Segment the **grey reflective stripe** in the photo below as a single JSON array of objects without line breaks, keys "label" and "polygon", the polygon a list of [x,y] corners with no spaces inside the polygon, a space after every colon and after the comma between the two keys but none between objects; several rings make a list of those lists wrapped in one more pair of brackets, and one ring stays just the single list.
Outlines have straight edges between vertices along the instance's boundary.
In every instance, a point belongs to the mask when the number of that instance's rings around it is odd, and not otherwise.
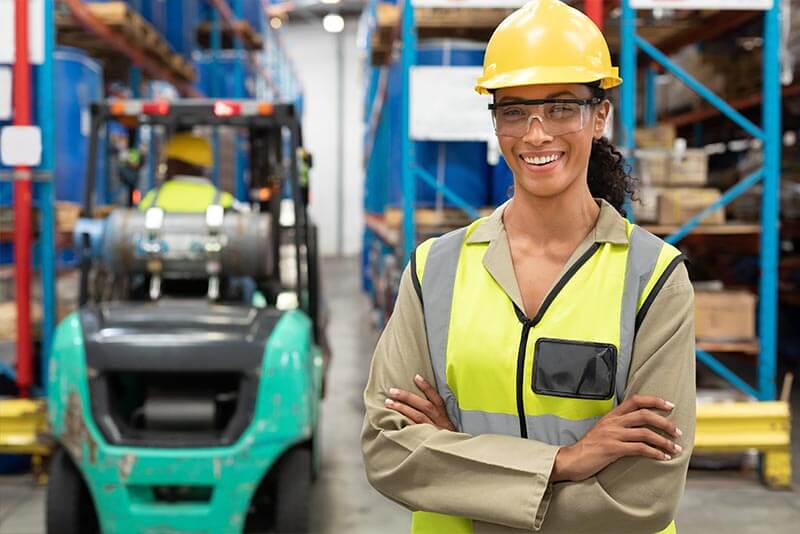
[{"label": "grey reflective stripe", "polygon": [[221,192],[218,188],[215,188],[215,194],[212,201],[211,205],[216,205],[220,204]]},{"label": "grey reflective stripe", "polygon": [[[600,418],[600,416],[576,420],[571,420],[548,414],[543,415],[526,415],[526,422],[528,433],[528,438],[553,445],[564,446],[574,444],[592,428]],[[518,435],[520,426],[519,415],[503,414],[478,411],[461,410],[461,431],[472,435],[491,434]]]},{"label": "grey reflective stripe", "polygon": [[621,309],[621,315],[620,348],[617,366],[616,387],[616,398],[617,404],[622,400],[626,387],[631,362],[638,302],[645,288],[653,273],[664,242],[638,226],[634,226],[631,231]]},{"label": "grey reflective stripe", "polygon": [[466,227],[448,233],[440,237],[432,244],[426,261],[422,283],[422,292],[425,304],[424,315],[431,361],[435,376],[438,391],[445,402],[449,417],[460,431],[461,427],[460,416],[457,401],[447,383],[446,376],[446,352],[454,286],[461,249],[467,231]]}]

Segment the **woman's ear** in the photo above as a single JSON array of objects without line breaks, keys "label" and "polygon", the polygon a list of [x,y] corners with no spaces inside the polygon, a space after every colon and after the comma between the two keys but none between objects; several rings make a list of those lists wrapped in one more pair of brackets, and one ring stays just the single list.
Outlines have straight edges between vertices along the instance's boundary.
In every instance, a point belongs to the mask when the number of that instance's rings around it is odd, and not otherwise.
[{"label": "woman's ear", "polygon": [[604,100],[595,107],[595,118],[593,132],[593,137],[596,139],[601,139],[606,128],[606,124],[609,118],[611,106],[610,102],[608,100]]}]

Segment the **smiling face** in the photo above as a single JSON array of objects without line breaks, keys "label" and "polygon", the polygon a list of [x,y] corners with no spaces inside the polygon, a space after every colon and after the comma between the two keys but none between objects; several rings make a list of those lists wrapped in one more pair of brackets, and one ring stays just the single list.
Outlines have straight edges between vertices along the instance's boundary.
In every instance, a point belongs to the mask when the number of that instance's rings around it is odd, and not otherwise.
[{"label": "smiling face", "polygon": [[[540,198],[555,197],[575,188],[586,187],[588,164],[593,138],[600,138],[604,130],[610,107],[609,101],[605,101],[591,107],[588,119],[583,129],[577,132],[554,136],[545,133],[539,120],[533,117],[527,134],[519,138],[498,135],[500,148],[514,175],[515,194],[525,193]],[[587,99],[593,96],[590,88],[580,84],[547,84],[498,89],[494,95],[496,103],[518,100],[555,99]]]}]

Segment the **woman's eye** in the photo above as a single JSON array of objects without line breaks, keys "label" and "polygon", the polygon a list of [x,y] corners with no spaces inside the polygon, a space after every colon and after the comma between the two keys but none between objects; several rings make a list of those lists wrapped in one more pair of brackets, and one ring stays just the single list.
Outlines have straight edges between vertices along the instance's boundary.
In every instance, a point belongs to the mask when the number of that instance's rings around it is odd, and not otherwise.
[{"label": "woman's eye", "polygon": [[557,104],[550,107],[549,114],[552,116],[561,117],[570,116],[576,112],[575,106],[567,104]]},{"label": "woman's eye", "polygon": [[502,116],[509,119],[521,117],[524,114],[521,109],[517,108],[505,108],[502,112]]}]

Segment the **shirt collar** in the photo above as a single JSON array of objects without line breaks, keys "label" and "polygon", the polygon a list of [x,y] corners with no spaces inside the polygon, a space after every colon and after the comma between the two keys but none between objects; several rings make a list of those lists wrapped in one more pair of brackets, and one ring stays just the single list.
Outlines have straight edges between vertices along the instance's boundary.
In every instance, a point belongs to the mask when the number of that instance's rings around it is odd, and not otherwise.
[{"label": "shirt collar", "polygon": [[[604,199],[595,199],[600,207],[600,213],[593,231],[592,241],[597,243],[628,244],[627,225],[625,220],[613,206]],[[500,206],[479,225],[467,239],[467,243],[481,243],[492,242],[506,232],[503,222],[503,213],[510,200]]]}]

